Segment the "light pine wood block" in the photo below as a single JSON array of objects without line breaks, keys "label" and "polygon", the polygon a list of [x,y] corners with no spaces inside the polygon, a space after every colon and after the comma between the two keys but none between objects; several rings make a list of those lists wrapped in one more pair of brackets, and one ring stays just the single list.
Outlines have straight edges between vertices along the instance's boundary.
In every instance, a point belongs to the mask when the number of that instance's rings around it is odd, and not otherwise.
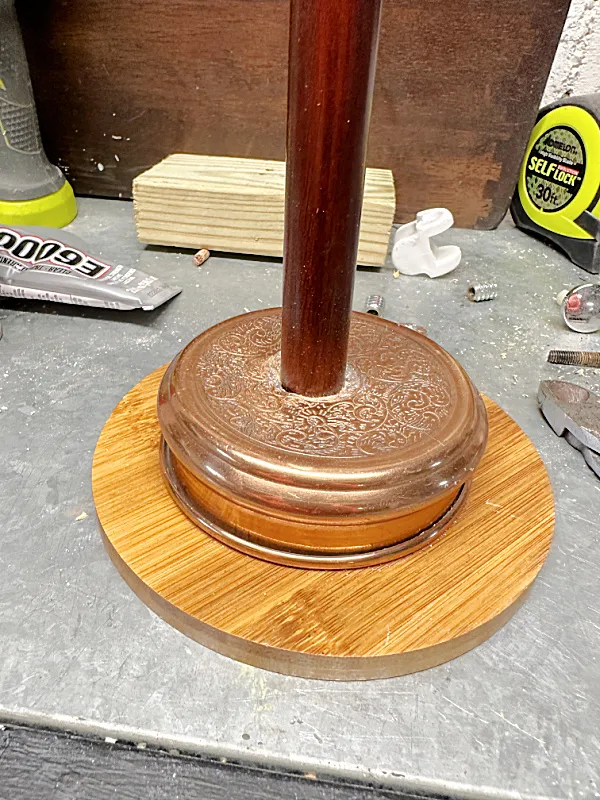
[{"label": "light pine wood block", "polygon": [[[198,155],[172,154],[136,178],[133,183],[134,210],[138,237],[142,242],[159,245],[282,257],[283,251],[285,181],[285,162],[278,161]],[[395,193],[392,171],[367,168],[358,255],[358,264],[380,266],[384,264],[395,210]]]},{"label": "light pine wood block", "polygon": [[397,676],[432,667],[460,655],[486,640],[515,614],[548,554],[554,526],[554,503],[547,473],[535,447],[515,422],[495,403],[484,397],[489,417],[489,442],[462,510],[444,535],[425,548],[385,565],[342,571],[291,568],[256,559],[223,545],[191,522],[173,501],[163,480],[159,460],[160,430],[156,414],[156,397],[164,366],[145,378],[122,399],[104,427],[95,452],[92,477],[94,497],[107,551],[126,582],[152,610],[189,636],[218,652],[253,665],[296,676],[348,680]]}]

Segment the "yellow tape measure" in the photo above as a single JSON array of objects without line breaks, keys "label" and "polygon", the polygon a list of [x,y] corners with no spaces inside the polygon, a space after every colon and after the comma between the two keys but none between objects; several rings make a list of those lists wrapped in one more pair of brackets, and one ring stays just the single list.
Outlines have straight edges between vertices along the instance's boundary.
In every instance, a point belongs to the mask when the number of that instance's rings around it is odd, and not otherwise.
[{"label": "yellow tape measure", "polygon": [[511,206],[511,212],[517,226],[548,239],[565,252],[573,262],[591,272],[600,273],[600,94],[566,99],[542,109],[530,138],[520,172],[519,181]]}]

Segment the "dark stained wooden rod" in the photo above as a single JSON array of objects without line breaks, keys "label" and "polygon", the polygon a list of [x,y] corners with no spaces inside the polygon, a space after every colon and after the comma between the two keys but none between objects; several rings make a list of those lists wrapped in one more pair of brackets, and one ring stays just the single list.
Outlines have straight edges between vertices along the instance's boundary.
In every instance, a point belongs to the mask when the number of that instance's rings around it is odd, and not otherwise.
[{"label": "dark stained wooden rod", "polygon": [[366,152],[378,41],[381,0],[291,0],[287,138],[287,154],[281,380],[287,390],[305,395],[319,396],[338,393],[344,382],[363,190]]}]

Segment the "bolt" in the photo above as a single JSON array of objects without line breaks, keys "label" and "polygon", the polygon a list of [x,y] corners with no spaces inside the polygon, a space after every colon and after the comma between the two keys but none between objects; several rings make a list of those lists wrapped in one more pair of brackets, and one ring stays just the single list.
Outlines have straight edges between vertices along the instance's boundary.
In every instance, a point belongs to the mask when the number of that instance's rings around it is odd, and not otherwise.
[{"label": "bolt", "polygon": [[367,297],[365,303],[365,312],[373,315],[378,316],[382,314],[385,307],[385,301],[383,296],[374,294]]},{"label": "bolt", "polygon": [[467,288],[467,298],[473,302],[479,302],[492,300],[496,298],[497,294],[497,284],[493,283],[472,283]]},{"label": "bolt", "polygon": [[547,359],[548,363],[576,366],[580,366],[600,368],[600,352],[551,350],[549,351]]}]

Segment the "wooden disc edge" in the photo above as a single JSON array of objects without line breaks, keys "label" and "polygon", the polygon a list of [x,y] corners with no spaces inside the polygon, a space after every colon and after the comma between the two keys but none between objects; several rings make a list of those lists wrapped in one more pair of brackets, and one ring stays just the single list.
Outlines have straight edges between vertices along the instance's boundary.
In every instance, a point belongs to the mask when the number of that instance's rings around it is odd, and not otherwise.
[{"label": "wooden disc edge", "polygon": [[176,607],[148,586],[122,559],[102,529],[102,540],[112,562],[121,576],[136,595],[150,610],[181,633],[218,654],[255,667],[294,677],[324,680],[347,681],[382,679],[408,675],[441,665],[464,654],[486,641],[505,625],[523,604],[531,588],[531,583],[513,603],[489,621],[465,634],[430,647],[384,656],[341,657],[293,652],[250,641],[226,632],[190,616]]}]

